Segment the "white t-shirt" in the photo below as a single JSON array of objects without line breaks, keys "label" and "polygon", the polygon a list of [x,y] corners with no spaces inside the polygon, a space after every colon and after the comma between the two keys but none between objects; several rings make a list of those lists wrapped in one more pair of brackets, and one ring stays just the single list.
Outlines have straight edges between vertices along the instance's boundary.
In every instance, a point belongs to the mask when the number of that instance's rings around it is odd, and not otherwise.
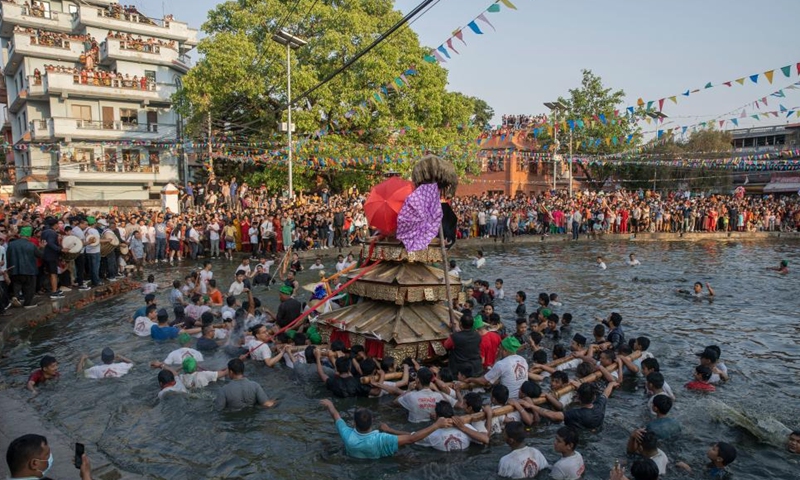
[{"label": "white t-shirt", "polygon": [[649,458],[655,462],[659,469],[659,475],[665,475],[668,463],[668,458],[664,452],[660,449],[657,449],[657,454]]},{"label": "white t-shirt", "polygon": [[[721,381],[721,377],[720,375],[716,373],[712,373],[712,374],[709,380],[709,383],[714,384],[719,384]],[[727,368],[723,363],[719,362],[715,365],[719,370],[723,372],[727,375]]]},{"label": "white t-shirt", "polygon": [[514,399],[519,398],[519,390],[522,384],[528,380],[528,363],[524,358],[518,355],[510,355],[495,363],[494,365],[484,376],[490,383],[494,383],[499,379],[501,384],[507,387],[509,391],[509,398]]},{"label": "white t-shirt", "polygon": [[163,398],[166,394],[171,393],[188,393],[187,389],[182,382],[180,378],[175,378],[175,385],[161,389],[158,394],[159,399]]},{"label": "white t-shirt", "polygon": [[213,271],[209,271],[204,269],[200,271],[199,275],[200,289],[200,293],[204,295],[207,293],[207,282],[213,278]]},{"label": "white t-shirt", "polygon": [[602,261],[598,263],[598,267],[602,270],[606,270],[607,268],[606,264]]},{"label": "white t-shirt", "polygon": [[253,360],[262,361],[269,359],[272,355],[269,346],[265,343],[253,338],[245,343],[244,347],[250,352],[250,356]]},{"label": "white t-shirt", "polygon": [[627,262],[629,266],[637,266],[641,265],[640,261],[637,259],[633,259],[635,260],[628,260],[628,262]]},{"label": "white t-shirt", "polygon": [[237,296],[243,293],[244,287],[244,283],[235,281],[230,285],[228,292],[228,296],[229,295]]},{"label": "white t-shirt", "polygon": [[568,457],[563,457],[560,459],[552,466],[550,474],[553,480],[579,480],[585,470],[584,462],[582,456],[579,452],[575,451],[573,455]]},{"label": "white t-shirt", "polygon": [[343,261],[339,262],[336,263],[335,266],[337,272],[339,272],[346,268],[347,267],[347,263],[344,259]]},{"label": "white t-shirt", "polygon": [[132,363],[121,362],[119,363],[97,365],[85,370],[84,374],[86,378],[94,379],[113,378],[120,377],[128,373],[129,370],[133,367]]},{"label": "white t-shirt", "polygon": [[85,245],[85,253],[90,254],[100,253],[100,244],[99,240],[100,236],[98,230],[93,227],[88,227],[85,233],[86,237],[92,236],[96,237],[97,241],[94,245]]},{"label": "white t-shirt", "polygon": [[139,336],[145,337],[149,337],[151,334],[151,327],[157,324],[145,316],[140,316],[135,320],[134,325],[134,333]]},{"label": "white t-shirt", "polygon": [[559,397],[558,396],[558,401],[561,403],[563,408],[565,408],[569,405],[573,403],[575,395],[575,391],[571,391]]},{"label": "white t-shirt", "polygon": [[456,404],[451,397],[435,392],[429,388],[424,388],[420,390],[409,391],[398,397],[398,403],[408,411],[408,422],[415,423],[429,422],[431,418],[430,414],[435,412],[436,403],[442,400],[447,400],[452,405]]},{"label": "white t-shirt", "polygon": [[477,268],[481,268],[485,265],[486,261],[485,257],[480,257],[482,258],[477,258],[472,261],[473,265]]},{"label": "white t-shirt", "polygon": [[308,268],[311,270],[320,270],[325,268],[324,264],[319,263],[321,264],[314,263]]},{"label": "white t-shirt", "polygon": [[[443,428],[435,431],[430,435],[424,439],[416,442],[416,445],[427,447],[431,447],[437,450],[445,452],[458,451],[462,451],[468,449],[471,440],[469,436],[463,432],[455,428]],[[465,428],[476,430],[471,425],[467,424]]]},{"label": "white t-shirt", "polygon": [[235,272],[237,272],[241,270],[245,272],[248,276],[251,272],[251,267],[249,264],[247,265],[240,264],[234,271]]},{"label": "white t-shirt", "polygon": [[196,350],[191,348],[184,347],[176,350],[172,351],[164,361],[163,363],[169,365],[181,365],[184,359],[189,357],[193,357],[197,362],[201,362],[204,360],[203,356],[200,352]]},{"label": "white t-shirt", "polygon": [[557,371],[563,371],[575,369],[582,363],[582,359],[574,359],[559,365],[555,367],[556,372]]},{"label": "white t-shirt", "polygon": [[528,446],[514,450],[500,459],[498,470],[498,476],[505,477],[516,479],[529,478],[535,477],[542,469],[548,468],[548,461],[538,449]]},{"label": "white t-shirt", "polygon": [[220,237],[219,233],[220,231],[219,223],[213,222],[208,225],[209,236],[209,240],[214,241],[219,241]]},{"label": "white t-shirt", "polygon": [[[490,433],[490,435],[501,434],[503,431],[506,421],[506,417],[508,417],[510,421],[521,421],[521,415],[515,411],[505,415],[496,415],[492,417],[492,432],[487,432],[485,422],[485,420],[481,420],[470,423],[478,432],[485,433]],[[499,406],[493,406],[493,410],[501,407]]]},{"label": "white t-shirt", "polygon": [[197,371],[190,374],[182,374],[178,376],[183,385],[188,389],[205,388],[210,382],[215,382],[218,378],[218,372],[214,371]]},{"label": "white t-shirt", "polygon": [[[284,352],[283,357],[288,368],[295,368],[295,365],[307,363],[304,350],[290,353]],[[386,392],[382,390],[382,393]]]}]

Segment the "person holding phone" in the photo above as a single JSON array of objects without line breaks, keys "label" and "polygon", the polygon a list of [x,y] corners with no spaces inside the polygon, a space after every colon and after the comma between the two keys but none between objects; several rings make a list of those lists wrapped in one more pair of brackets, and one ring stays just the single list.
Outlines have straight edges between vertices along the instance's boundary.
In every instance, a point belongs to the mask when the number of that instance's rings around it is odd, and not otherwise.
[{"label": "person holding phone", "polygon": [[[35,434],[27,434],[13,440],[7,448],[6,459],[10,475],[9,480],[32,478],[46,479],[54,463],[54,458],[46,437]],[[74,465],[80,469],[80,480],[91,480],[91,463],[83,445],[76,442]]]}]

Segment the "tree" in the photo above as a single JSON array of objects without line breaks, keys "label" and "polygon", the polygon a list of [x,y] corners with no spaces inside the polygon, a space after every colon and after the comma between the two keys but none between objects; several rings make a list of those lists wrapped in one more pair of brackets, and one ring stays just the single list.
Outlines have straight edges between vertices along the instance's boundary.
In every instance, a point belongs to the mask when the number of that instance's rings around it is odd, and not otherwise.
[{"label": "tree", "polygon": [[[295,0],[242,0],[224,2],[211,11],[203,29],[208,35],[197,47],[202,59],[183,79],[184,88],[176,95],[176,106],[188,120],[188,131],[196,136],[203,135],[210,112],[215,136],[244,138],[248,141],[276,142],[277,125],[286,116],[286,49],[270,39],[279,26],[308,41],[307,45],[292,52],[292,88],[295,96],[311,88],[371,42],[402,17],[390,0],[366,0],[355,2],[340,0],[319,0],[307,8],[298,9]],[[371,146],[383,145],[382,158],[397,158],[424,150],[438,151],[466,172],[477,149],[476,143],[464,141],[477,137],[477,129],[469,123],[476,111],[475,99],[446,90],[448,72],[439,65],[421,61],[427,50],[420,45],[417,35],[410,28],[402,28],[337,77],[297,103],[293,118],[297,128],[297,176],[316,177],[316,164],[325,163],[327,169],[341,169],[345,159],[377,157]],[[275,147],[260,155],[253,168],[263,168],[259,163],[267,155],[270,168],[286,159],[287,148]],[[242,156],[257,156],[245,151]]]},{"label": "tree", "polygon": [[[582,81],[580,87],[569,90],[569,98],[559,97],[558,101],[566,107],[564,111],[559,111],[551,123],[558,123],[558,140],[560,144],[559,153],[563,154],[568,149],[570,128],[569,123],[565,126],[563,122],[570,120],[575,122],[572,127],[572,139],[573,153],[579,155],[602,155],[619,153],[634,147],[638,139],[639,130],[636,125],[625,116],[620,114],[620,110],[625,108],[623,102],[625,95],[624,91],[605,87],[601,78],[589,70],[582,70]],[[617,168],[602,162],[588,164],[579,162],[579,167],[586,177],[589,184],[600,190]],[[553,144],[553,134],[543,133],[537,138],[541,145]]]},{"label": "tree", "polygon": [[473,102],[474,107],[473,114],[471,119],[473,124],[479,128],[483,128],[489,124],[494,116],[494,110],[485,100],[474,97],[469,97]]}]

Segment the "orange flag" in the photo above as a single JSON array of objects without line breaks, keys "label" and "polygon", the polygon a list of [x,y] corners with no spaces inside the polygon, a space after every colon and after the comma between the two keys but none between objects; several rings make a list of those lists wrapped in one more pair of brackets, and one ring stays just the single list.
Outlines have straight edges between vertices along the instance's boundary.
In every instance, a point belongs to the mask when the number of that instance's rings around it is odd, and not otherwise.
[{"label": "orange flag", "polygon": [[772,84],[773,80],[774,70],[769,70],[771,71],[764,72],[764,74],[770,84]]}]

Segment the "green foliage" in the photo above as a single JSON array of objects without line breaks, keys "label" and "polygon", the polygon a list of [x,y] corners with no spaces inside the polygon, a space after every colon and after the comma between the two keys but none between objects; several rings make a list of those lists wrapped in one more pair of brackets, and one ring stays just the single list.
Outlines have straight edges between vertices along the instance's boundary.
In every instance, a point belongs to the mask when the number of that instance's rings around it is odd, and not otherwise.
[{"label": "green foliage", "polygon": [[[293,12],[295,0],[240,0],[221,3],[212,11],[202,29],[209,35],[197,46],[202,59],[183,79],[184,88],[175,97],[179,110],[187,119],[189,133],[202,138],[206,129],[206,114],[211,112],[214,135],[245,136],[251,141],[273,141],[280,121],[286,121],[286,48],[271,40],[271,36],[284,18],[284,28],[309,43],[291,53],[293,94],[297,95],[312,87],[403,17],[390,0],[365,0],[354,2],[339,0],[321,0],[314,3],[312,9],[302,5]],[[330,132],[318,139],[297,143],[297,156],[300,163],[319,158],[334,158],[405,157],[412,161],[423,150],[430,150],[460,165],[460,171],[467,172],[477,150],[474,140],[479,129],[472,127],[471,119],[493,113],[485,102],[446,90],[448,72],[440,66],[421,61],[425,51],[412,29],[403,28],[336,78],[297,103],[293,116],[298,138],[326,129]],[[391,83],[410,67],[418,73],[406,76],[410,84],[390,89],[377,101],[373,95],[383,86]],[[285,158],[286,149],[273,152],[273,158]],[[383,146],[379,152],[373,149],[374,144]],[[299,165],[300,177],[306,167]]]},{"label": "green foliage", "polygon": [[485,100],[474,97],[469,97],[473,102],[473,114],[471,119],[473,124],[478,127],[482,128],[489,124],[494,116],[494,110]]}]

